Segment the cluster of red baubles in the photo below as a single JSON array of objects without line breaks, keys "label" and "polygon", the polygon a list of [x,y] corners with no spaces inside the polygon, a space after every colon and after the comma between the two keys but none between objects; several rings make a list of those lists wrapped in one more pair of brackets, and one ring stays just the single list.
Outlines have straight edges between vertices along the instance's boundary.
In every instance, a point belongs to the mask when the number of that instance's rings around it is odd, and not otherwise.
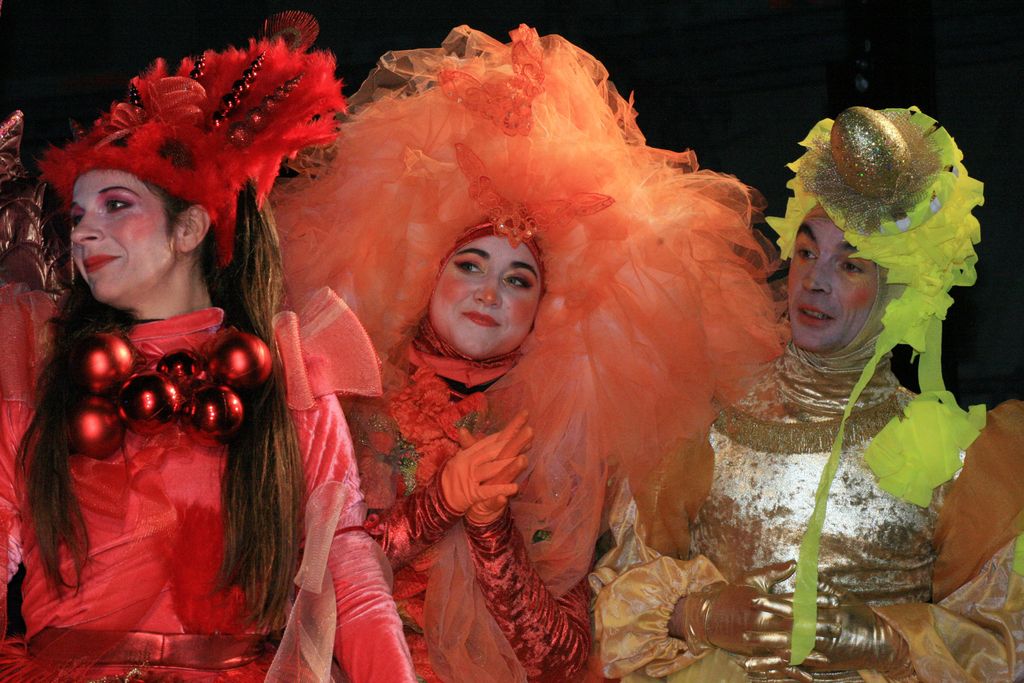
[{"label": "cluster of red baubles", "polygon": [[89,393],[69,413],[70,452],[100,459],[108,458],[122,446],[126,427],[140,434],[153,434],[180,420],[183,427],[198,442],[210,446],[227,443],[243,424],[244,408],[237,391],[257,388],[269,378],[272,368],[270,349],[258,336],[226,328],[212,338],[201,354],[185,349],[172,352],[162,357],[153,370],[138,371],[139,356],[129,342],[119,335],[106,333],[92,335],[81,342],[70,356],[70,375],[72,380]]}]

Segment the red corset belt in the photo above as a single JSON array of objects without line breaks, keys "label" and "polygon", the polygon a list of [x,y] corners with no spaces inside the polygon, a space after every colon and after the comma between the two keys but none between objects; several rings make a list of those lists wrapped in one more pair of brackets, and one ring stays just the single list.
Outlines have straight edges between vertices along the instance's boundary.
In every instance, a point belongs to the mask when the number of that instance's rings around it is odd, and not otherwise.
[{"label": "red corset belt", "polygon": [[40,660],[56,664],[68,662],[88,662],[92,665],[138,665],[215,670],[228,669],[243,666],[253,661],[265,651],[266,636],[258,634],[216,635],[192,634],[171,634],[125,631],[95,631],[80,629],[45,628],[32,638],[28,645],[30,654]]}]

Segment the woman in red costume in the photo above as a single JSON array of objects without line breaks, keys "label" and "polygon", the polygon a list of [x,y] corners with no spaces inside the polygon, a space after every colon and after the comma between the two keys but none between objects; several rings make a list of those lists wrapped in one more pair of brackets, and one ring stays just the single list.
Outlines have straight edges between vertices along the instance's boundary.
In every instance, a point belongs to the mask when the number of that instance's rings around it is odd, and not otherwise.
[{"label": "woman in red costume", "polygon": [[308,145],[329,143],[337,133],[332,114],[344,108],[332,56],[306,52],[316,22],[294,15],[273,21],[246,48],[204,53],[172,69],[162,60],[131,82],[128,95],[66,147],[49,151],[42,165],[45,176],[69,203],[76,282],[56,310],[44,295],[10,287],[0,290],[2,325],[13,356],[1,368],[3,428],[0,446],[0,519],[6,539],[8,576],[23,561],[25,639],[7,639],[0,650],[0,680],[190,681],[335,680],[342,668],[353,681],[415,681],[375,544],[362,528],[365,513],[349,431],[334,393],[374,394],[380,380],[368,338],[342,302],[325,291],[309,299],[299,314],[281,311],[281,270],[274,228],[259,206],[276,177],[280,159]]},{"label": "woman in red costume", "polygon": [[385,399],[359,402],[354,419],[366,500],[379,514],[367,524],[396,567],[395,594],[419,675],[430,681],[565,681],[581,679],[590,648],[588,572],[592,562],[609,477],[642,477],[664,453],[707,428],[717,403],[738,396],[751,367],[780,351],[771,298],[756,280],[765,264],[749,227],[753,211],[749,189],[732,178],[697,170],[695,157],[646,147],[630,104],[617,94],[600,62],[566,41],[521,26],[507,45],[466,27],[455,28],[441,48],[387,54],[358,93],[333,156],[301,159],[294,167],[315,177],[284,183],[275,197],[290,291],[295,296],[327,283],[345,294],[363,321],[384,363]]}]

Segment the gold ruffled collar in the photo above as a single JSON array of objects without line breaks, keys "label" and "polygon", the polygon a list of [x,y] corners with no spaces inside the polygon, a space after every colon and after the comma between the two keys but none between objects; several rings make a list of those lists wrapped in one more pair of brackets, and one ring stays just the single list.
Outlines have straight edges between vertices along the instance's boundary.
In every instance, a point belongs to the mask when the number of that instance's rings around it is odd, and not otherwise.
[{"label": "gold ruffled collar", "polygon": [[[792,412],[805,412],[813,416],[832,417],[842,414],[854,387],[875,350],[874,338],[848,352],[840,355],[822,356],[798,348],[790,344],[776,363],[775,381],[780,401],[791,406]],[[883,403],[900,386],[890,368],[890,355],[886,354],[879,362],[873,376],[857,400],[855,411]]]},{"label": "gold ruffled collar", "polygon": [[[715,424],[717,430],[748,447],[768,452],[810,453],[829,450],[835,438],[847,400],[867,361],[864,349],[873,350],[874,343],[865,343],[844,354],[825,357],[807,352],[790,345],[771,370],[737,406],[723,410]],[[887,355],[879,363],[875,373],[862,393],[847,423],[844,440],[849,446],[863,443],[879,432],[908,402],[911,395],[900,387],[890,368]]]}]

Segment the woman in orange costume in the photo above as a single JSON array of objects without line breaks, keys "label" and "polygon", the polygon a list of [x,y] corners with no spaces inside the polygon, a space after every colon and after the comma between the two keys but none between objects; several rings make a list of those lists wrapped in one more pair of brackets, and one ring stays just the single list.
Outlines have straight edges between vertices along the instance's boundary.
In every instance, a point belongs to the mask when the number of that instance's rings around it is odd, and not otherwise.
[{"label": "woman in orange costume", "polygon": [[[440,48],[386,54],[356,96],[335,152],[339,162],[306,158],[296,167],[316,177],[283,184],[274,202],[286,238],[285,263],[293,296],[328,283],[351,300],[384,362],[385,400],[360,403],[354,414],[367,502],[380,513],[369,525],[397,569],[395,592],[419,674],[429,680],[472,681],[576,680],[591,649],[586,578],[593,558],[608,476],[641,477],[669,448],[707,428],[717,403],[739,395],[750,368],[780,351],[770,298],[756,280],[765,265],[749,226],[753,210],[748,189],[732,178],[697,170],[694,155],[647,148],[630,104],[617,94],[600,62],[566,41],[521,26],[507,45],[466,27],[456,28]],[[508,300],[526,289],[537,305],[524,327],[504,345],[474,345],[470,337],[505,331]],[[463,296],[452,295],[451,278],[464,278]]]},{"label": "woman in orange costume", "polygon": [[[128,95],[73,142],[46,155],[43,173],[70,205],[75,283],[57,309],[45,295],[9,286],[0,291],[0,321],[16,356],[0,369],[3,429],[0,445],[0,508],[9,574],[23,561],[26,638],[6,640],[0,649],[0,678],[6,681],[72,680],[195,681],[335,680],[338,660],[351,680],[415,681],[374,543],[361,527],[365,514],[349,432],[334,392],[372,394],[380,388],[372,351],[352,313],[325,291],[310,299],[299,314],[280,311],[281,271],[274,228],[259,207],[274,181],[281,159],[308,145],[329,143],[337,133],[332,114],[345,108],[330,55],[306,52],[311,17],[291,15],[270,23],[247,48],[205,53],[172,69],[162,60],[131,82]],[[286,626],[280,641],[268,635]]]}]

